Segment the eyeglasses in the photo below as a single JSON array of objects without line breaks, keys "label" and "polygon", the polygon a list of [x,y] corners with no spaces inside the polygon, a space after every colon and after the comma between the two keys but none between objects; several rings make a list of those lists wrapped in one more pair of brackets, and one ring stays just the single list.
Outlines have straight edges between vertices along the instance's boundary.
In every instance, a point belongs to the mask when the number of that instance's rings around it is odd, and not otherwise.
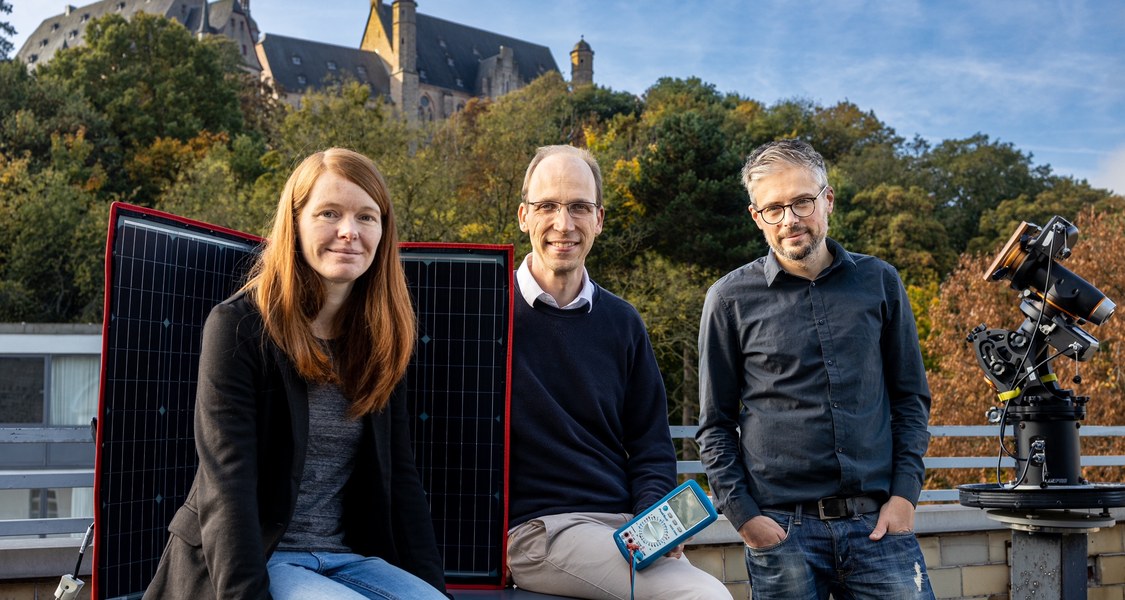
[{"label": "eyeglasses", "polygon": [[799,198],[788,204],[780,205],[773,205],[760,209],[755,208],[751,206],[761,217],[765,223],[772,225],[780,223],[784,219],[785,209],[790,209],[796,217],[802,218],[810,216],[814,212],[816,200],[824,193],[828,186],[827,183],[815,196]]},{"label": "eyeglasses", "polygon": [[559,213],[565,207],[572,218],[587,218],[592,216],[597,212],[599,205],[595,203],[579,201],[575,202],[563,203],[552,201],[546,201],[534,202],[528,201],[527,203],[531,208],[534,214],[542,216],[552,216]]}]

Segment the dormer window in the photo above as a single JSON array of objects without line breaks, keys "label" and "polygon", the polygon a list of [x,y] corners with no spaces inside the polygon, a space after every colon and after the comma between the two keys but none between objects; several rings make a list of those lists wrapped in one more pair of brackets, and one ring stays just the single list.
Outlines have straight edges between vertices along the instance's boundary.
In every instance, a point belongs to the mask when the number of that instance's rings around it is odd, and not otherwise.
[{"label": "dormer window", "polygon": [[463,82],[461,78],[457,78],[456,81],[456,85],[463,88],[464,86]]},{"label": "dormer window", "polygon": [[336,71],[337,69],[337,63],[333,61],[327,61],[327,66],[328,70],[332,71]]},{"label": "dormer window", "polygon": [[422,80],[427,80],[427,74],[425,70],[426,69],[420,69],[419,72],[419,78]]},{"label": "dormer window", "polygon": [[452,57],[450,56],[451,57],[447,57],[447,62],[448,66],[453,67],[454,65],[454,61]]},{"label": "dormer window", "polygon": [[84,13],[81,18],[81,22],[86,22],[88,21],[90,17],[89,13]]},{"label": "dormer window", "polygon": [[59,23],[53,23],[51,29],[53,31],[57,31],[60,27]]},{"label": "dormer window", "polygon": [[295,54],[291,56],[292,64],[296,65],[300,65],[302,64],[302,60],[300,56]]},{"label": "dormer window", "polygon": [[439,46],[442,48],[446,48],[446,44],[443,38],[439,38],[438,43],[439,41]]},{"label": "dormer window", "polygon": [[307,78],[303,75],[299,75],[298,74],[297,79],[298,84],[302,85],[302,86],[307,84]]},{"label": "dormer window", "polygon": [[116,6],[116,10],[120,12],[124,10],[126,5],[125,2],[119,2]]},{"label": "dormer window", "polygon": [[46,39],[42,39],[40,43],[40,47],[44,47],[48,45],[49,41],[49,40],[45,38]]},{"label": "dormer window", "polygon": [[76,30],[71,30],[68,35],[69,40],[70,39],[74,39],[78,36],[78,31]]},{"label": "dormer window", "polygon": [[361,65],[356,67],[357,73],[361,75],[365,76],[367,75],[367,71],[365,67]]},{"label": "dormer window", "polygon": [[30,54],[27,60],[29,64],[34,63],[36,62],[38,57],[37,54]]}]

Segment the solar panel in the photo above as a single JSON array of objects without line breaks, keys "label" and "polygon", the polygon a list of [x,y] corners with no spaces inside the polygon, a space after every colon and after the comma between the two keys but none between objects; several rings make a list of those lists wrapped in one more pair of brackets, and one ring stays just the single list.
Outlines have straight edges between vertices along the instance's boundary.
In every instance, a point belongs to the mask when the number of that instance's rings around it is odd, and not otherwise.
[{"label": "solar panel", "polygon": [[[139,598],[153,575],[167,537],[166,525],[185,499],[196,469],[192,427],[198,357],[203,324],[210,310],[240,286],[262,240],[249,235],[134,206],[116,203],[111,212],[107,251],[105,320],[103,326],[103,365],[95,480],[94,598]],[[406,377],[415,449],[450,587],[503,587],[506,536],[507,436],[511,317],[511,246],[402,244],[402,259],[418,315],[420,342]]]},{"label": "solar panel", "polygon": [[95,525],[93,590],[98,598],[138,598],[151,579],[167,537],[166,526],[187,495],[196,467],[192,425],[198,358],[203,325],[211,308],[234,292],[256,253],[257,238],[200,224],[142,208],[116,204],[112,208],[107,247],[107,286],[103,332],[102,389],[99,408],[95,478]]},{"label": "solar panel", "polygon": [[510,246],[427,245],[402,244],[402,260],[419,319],[418,351],[406,377],[407,393],[412,402],[415,457],[430,501],[431,513],[449,585],[503,586],[506,533],[507,447],[510,354],[512,251]]}]

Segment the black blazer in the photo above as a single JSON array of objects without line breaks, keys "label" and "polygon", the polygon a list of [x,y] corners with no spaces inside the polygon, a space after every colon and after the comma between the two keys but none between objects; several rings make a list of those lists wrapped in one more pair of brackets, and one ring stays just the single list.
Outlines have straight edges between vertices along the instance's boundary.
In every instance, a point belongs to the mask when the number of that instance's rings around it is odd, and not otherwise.
[{"label": "black blazer", "polygon": [[[199,466],[187,499],[169,524],[170,538],[145,598],[205,600],[211,598],[270,598],[266,563],[291,521],[302,475],[308,440],[308,402],[306,385],[282,351],[266,336],[260,312],[241,292],[212,309],[204,327],[194,424]],[[352,477],[346,485],[344,507],[344,541],[358,554],[381,557],[444,591],[443,570],[424,493],[411,448],[406,407],[399,393],[382,412],[365,416],[361,447]]]}]

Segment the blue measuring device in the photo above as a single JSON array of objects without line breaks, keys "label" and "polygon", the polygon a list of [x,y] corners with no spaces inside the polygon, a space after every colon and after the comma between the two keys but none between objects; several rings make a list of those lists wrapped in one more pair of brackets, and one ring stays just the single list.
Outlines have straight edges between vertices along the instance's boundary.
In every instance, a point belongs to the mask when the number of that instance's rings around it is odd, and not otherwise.
[{"label": "blue measuring device", "polygon": [[637,570],[643,569],[660,557],[716,520],[718,516],[716,509],[702,489],[694,480],[689,480],[677,487],[655,504],[614,532],[614,540],[625,559],[634,563]]}]

